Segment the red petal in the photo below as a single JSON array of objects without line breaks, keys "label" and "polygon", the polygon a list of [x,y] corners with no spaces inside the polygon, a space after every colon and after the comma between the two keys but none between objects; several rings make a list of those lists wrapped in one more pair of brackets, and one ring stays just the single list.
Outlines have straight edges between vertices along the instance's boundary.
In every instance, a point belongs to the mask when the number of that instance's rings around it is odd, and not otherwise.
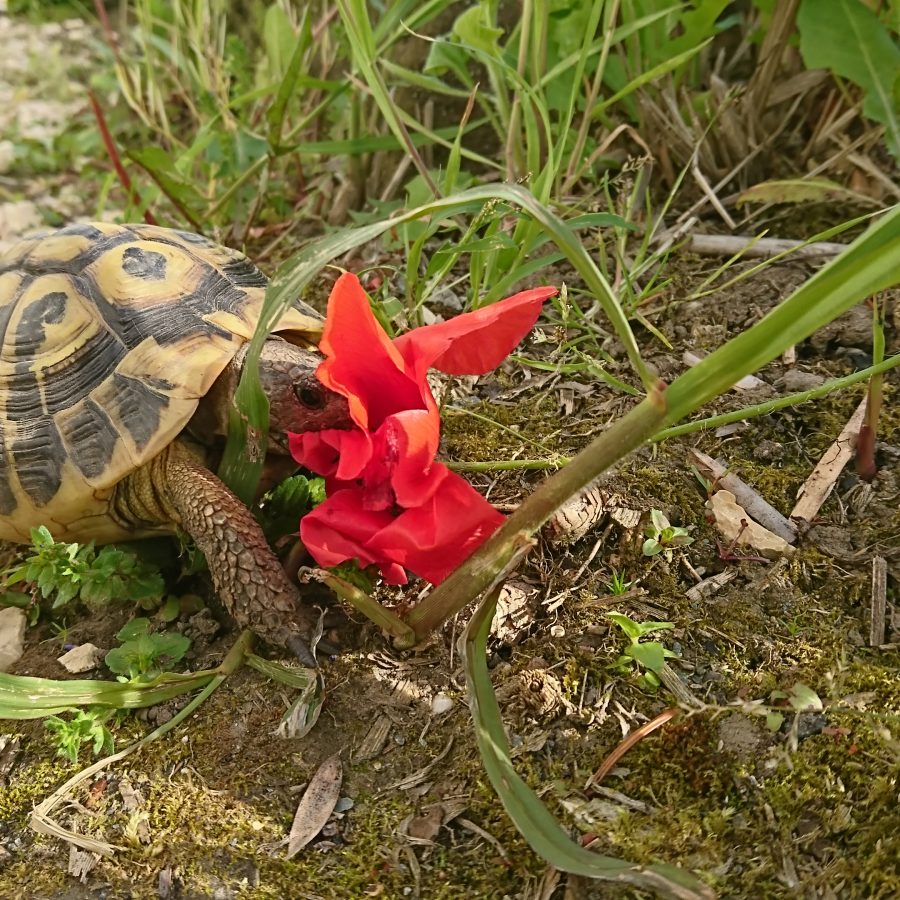
[{"label": "red petal", "polygon": [[404,360],[372,313],[366,294],[355,275],[344,273],[337,280],[329,298],[325,325],[320,347],[327,359],[317,370],[317,376],[323,384],[348,398],[352,420],[363,429],[376,430],[388,415],[406,409],[424,408],[423,390],[425,381],[419,383],[407,373]]},{"label": "red petal", "polygon": [[[389,417],[375,436],[375,449],[373,456],[384,460],[385,465],[380,477],[389,478],[397,504],[403,507],[416,507],[427,501],[437,488],[444,476],[443,467],[433,465],[438,448],[440,433],[440,416],[432,401],[430,410],[408,410]],[[372,467],[365,473],[368,485]]]},{"label": "red petal", "polygon": [[300,434],[289,434],[289,448],[294,459],[300,464],[321,475],[333,476],[343,481],[350,481],[359,478],[371,459],[373,443],[371,435],[366,431],[359,429],[345,430],[330,429],[319,432],[307,432]]},{"label": "red petal", "polygon": [[[447,471],[433,497],[425,504],[405,511],[367,541],[367,548],[381,558],[392,560],[437,585],[467,558],[503,523],[504,517],[458,474]],[[434,468],[447,468],[438,462]]]},{"label": "red petal", "polygon": [[334,566],[351,559],[356,559],[364,566],[375,564],[380,566],[385,582],[389,584],[404,584],[408,580],[403,568],[381,554],[367,548],[366,541],[372,534],[376,534],[393,521],[393,515],[387,511],[371,511],[363,508],[363,491],[358,488],[349,488],[335,493],[301,519],[300,532],[302,542],[320,565],[327,567]]},{"label": "red petal", "polygon": [[477,310],[459,315],[445,322],[417,328],[397,338],[393,342],[417,377],[423,379],[428,368],[435,368],[454,375],[482,374],[496,368],[532,328],[546,299],[558,291],[552,287],[543,287],[522,292],[506,299]]}]

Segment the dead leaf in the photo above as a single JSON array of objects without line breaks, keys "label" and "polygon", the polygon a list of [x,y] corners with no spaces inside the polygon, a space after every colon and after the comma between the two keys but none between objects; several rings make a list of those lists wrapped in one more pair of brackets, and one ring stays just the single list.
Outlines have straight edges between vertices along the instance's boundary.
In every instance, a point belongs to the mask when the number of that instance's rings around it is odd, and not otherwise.
[{"label": "dead leaf", "polygon": [[444,820],[444,813],[442,805],[438,803],[431,806],[425,814],[413,818],[409,823],[407,829],[407,835],[414,840],[426,842],[432,842],[439,832]]},{"label": "dead leaf", "polygon": [[783,539],[752,520],[747,512],[737,503],[733,494],[725,489],[715,493],[706,504],[713,516],[716,525],[728,541],[740,546],[749,546],[767,558],[775,558],[793,553],[795,549]]},{"label": "dead leaf", "polygon": [[342,781],[342,766],[339,753],[324,761],[314,775],[299,804],[290,831],[286,858],[291,858],[304,847],[322,830],[332,813],[339,798]]}]

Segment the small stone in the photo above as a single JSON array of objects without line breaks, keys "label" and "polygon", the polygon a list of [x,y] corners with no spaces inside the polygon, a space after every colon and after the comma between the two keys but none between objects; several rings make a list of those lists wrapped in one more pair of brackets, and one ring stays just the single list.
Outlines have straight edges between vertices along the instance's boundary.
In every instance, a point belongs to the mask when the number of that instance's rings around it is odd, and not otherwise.
[{"label": "small stone", "polygon": [[0,610],[0,672],[5,672],[21,657],[23,652],[26,615],[24,611],[16,607],[8,607]]},{"label": "small stone", "polygon": [[104,659],[105,651],[90,643],[85,643],[73,648],[58,658],[58,662],[71,673],[82,673],[97,668]]},{"label": "small stone", "polygon": [[432,700],[432,715],[440,715],[452,709],[455,704],[453,699],[443,692],[438,692]]},{"label": "small stone", "polygon": [[564,637],[566,632],[564,627],[558,624],[551,626],[550,631],[550,635],[555,638],[560,638]]}]

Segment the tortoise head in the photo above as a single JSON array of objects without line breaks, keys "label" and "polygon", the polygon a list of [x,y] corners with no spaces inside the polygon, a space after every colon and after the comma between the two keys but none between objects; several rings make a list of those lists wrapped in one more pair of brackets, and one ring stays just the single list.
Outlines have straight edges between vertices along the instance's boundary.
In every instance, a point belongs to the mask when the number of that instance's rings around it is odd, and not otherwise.
[{"label": "tortoise head", "polygon": [[269,427],[270,451],[287,453],[287,433],[349,428],[352,424],[347,399],[325,387],[316,377],[316,370],[324,359],[318,352],[296,346],[276,337],[265,341],[258,367],[261,384],[269,402]]}]

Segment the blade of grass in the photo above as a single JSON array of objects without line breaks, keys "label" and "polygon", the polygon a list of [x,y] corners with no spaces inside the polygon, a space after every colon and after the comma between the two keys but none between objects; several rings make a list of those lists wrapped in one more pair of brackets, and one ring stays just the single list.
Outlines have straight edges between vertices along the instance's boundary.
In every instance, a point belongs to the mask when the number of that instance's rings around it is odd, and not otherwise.
[{"label": "blade of grass", "polygon": [[412,141],[396,105],[393,101],[376,63],[376,44],[365,0],[337,0],[337,4],[350,44],[354,62],[359,69],[375,101],[393,132],[412,160],[416,168],[435,197],[440,197],[440,192]]}]

